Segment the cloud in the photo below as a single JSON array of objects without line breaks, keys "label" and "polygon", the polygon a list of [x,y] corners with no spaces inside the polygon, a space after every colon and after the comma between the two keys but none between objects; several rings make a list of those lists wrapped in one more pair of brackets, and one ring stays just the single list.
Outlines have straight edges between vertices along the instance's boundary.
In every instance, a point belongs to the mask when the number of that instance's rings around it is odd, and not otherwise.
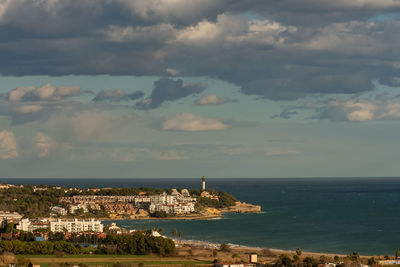
[{"label": "cloud", "polygon": [[39,111],[43,109],[43,107],[39,105],[22,105],[18,107],[17,108],[16,110],[21,113],[34,113]]},{"label": "cloud", "polygon": [[135,128],[142,124],[138,118],[136,121],[134,116],[129,114],[130,115],[113,114],[103,110],[83,110],[81,111],[66,111],[62,113],[58,113],[53,115],[44,122],[39,124],[37,127],[53,137],[56,142],[61,144],[64,143],[70,144],[85,143],[111,143],[116,142],[131,141],[133,137],[133,132],[140,131]]},{"label": "cloud", "polygon": [[272,45],[284,41],[284,36],[280,34],[287,32],[296,32],[296,28],[292,26],[287,27],[275,21],[270,21],[265,19],[259,20],[247,20],[242,16],[219,14],[216,22],[203,20],[194,25],[177,31],[176,34],[176,42],[180,44],[197,46],[216,45],[231,48],[232,46],[255,45]]},{"label": "cloud", "polygon": [[141,91],[136,91],[132,93],[127,93],[122,89],[111,89],[109,90],[103,90],[99,92],[93,100],[94,102],[107,101],[117,101],[115,102],[130,100],[135,100],[141,98],[145,94]]},{"label": "cloud", "polygon": [[2,130],[4,131],[0,131],[0,159],[14,159],[20,156],[19,155],[19,154],[16,140],[14,135],[13,132],[12,132],[6,130]]},{"label": "cloud", "polygon": [[81,93],[80,87],[76,86],[70,87],[65,86],[57,87],[48,83],[40,87],[29,86],[27,87],[19,87],[15,89],[10,91],[4,95],[6,99],[13,102],[20,101],[59,101],[65,98],[76,96],[79,96]]},{"label": "cloud", "polygon": [[295,109],[298,107],[291,108],[293,107],[289,107],[287,108],[286,108],[281,112],[278,114],[276,114],[270,117],[273,119],[276,118],[280,118],[289,119],[293,117],[294,115],[298,115],[298,111],[294,110]]},{"label": "cloud", "polygon": [[176,80],[166,78],[162,78],[154,82],[154,89],[153,89],[150,97],[146,98],[139,102],[135,104],[135,108],[144,110],[153,109],[160,107],[164,102],[169,101],[173,101],[194,94],[198,94],[203,92],[207,87],[207,85],[202,83],[196,83],[184,82],[180,79]]},{"label": "cloud", "polygon": [[40,132],[38,132],[35,137],[35,141],[36,149],[40,158],[44,158],[48,157],[49,154],[55,143],[54,142],[50,137]]},{"label": "cloud", "polygon": [[215,119],[199,117],[187,112],[182,113],[178,113],[166,119],[163,124],[163,129],[166,130],[186,131],[190,132],[205,131],[225,130],[228,126],[219,120]]},{"label": "cloud", "polygon": [[162,152],[158,152],[158,159],[161,160],[181,160],[188,159],[188,157],[184,155],[185,154],[181,151],[175,150],[167,150],[169,151]]},{"label": "cloud", "polygon": [[378,98],[378,99],[374,101],[365,99],[352,99],[343,101],[336,99],[330,101],[326,104],[316,109],[318,114],[315,118],[323,119],[327,119],[331,121],[348,121],[365,122],[377,120],[396,120],[400,119],[400,103],[392,100]]},{"label": "cloud", "polygon": [[[241,88],[242,93],[272,100],[294,100],[311,95],[344,93],[354,94],[374,89],[373,81],[379,81],[382,85],[399,86],[398,70],[400,55],[397,45],[400,41],[400,23],[397,14],[400,10],[400,2],[391,0],[324,1],[304,0],[259,1],[253,0],[189,1],[175,0],[104,0],[60,1],[48,0],[34,1],[24,0],[18,1],[2,0],[0,4],[0,41],[2,45],[0,52],[0,75],[95,75],[99,74],[149,76],[211,77],[229,82]],[[155,95],[137,104],[136,108],[150,109],[160,106],[164,102]],[[34,93],[25,94],[21,88],[14,96],[21,101],[41,100],[45,97]],[[64,96],[47,96],[46,101],[60,100]]]},{"label": "cloud", "polygon": [[175,76],[179,74],[179,71],[175,69],[171,68],[166,68],[166,72],[173,76]]},{"label": "cloud", "polygon": [[264,152],[264,154],[267,156],[278,156],[291,155],[295,155],[299,154],[299,152],[295,150],[291,149],[288,150],[279,148],[271,148]]},{"label": "cloud", "polygon": [[200,105],[219,105],[233,101],[228,98],[224,97],[220,97],[220,98],[213,94],[208,94],[210,95],[205,95],[195,101],[195,104]]}]

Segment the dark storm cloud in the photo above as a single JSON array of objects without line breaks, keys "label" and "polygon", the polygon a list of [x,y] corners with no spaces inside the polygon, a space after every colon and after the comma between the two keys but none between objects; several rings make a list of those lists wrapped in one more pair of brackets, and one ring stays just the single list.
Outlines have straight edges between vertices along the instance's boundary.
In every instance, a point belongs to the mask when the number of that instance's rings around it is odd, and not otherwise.
[{"label": "dark storm cloud", "polygon": [[182,79],[174,80],[166,78],[162,78],[154,82],[154,88],[150,97],[146,98],[139,102],[135,104],[135,109],[144,109],[142,110],[154,109],[161,106],[164,102],[168,101],[172,101],[183,98],[190,95],[202,93],[207,87],[207,85],[200,83],[184,83]]},{"label": "dark storm cloud", "polygon": [[[93,75],[97,74],[167,76],[172,72],[184,77],[214,77],[239,85],[242,93],[275,100],[293,100],[310,95],[339,93],[350,94],[361,93],[374,88],[373,81],[392,86],[399,86],[400,54],[397,45],[400,41],[400,23],[394,14],[400,10],[400,1],[382,0],[337,1],[305,0],[293,1],[289,0],[271,1],[239,0],[205,1],[128,0],[36,1],[21,0],[17,1],[0,1],[0,73],[4,75]],[[150,109],[160,106],[164,101],[173,101],[189,94],[183,86],[177,92],[165,95],[155,89],[154,95],[137,104],[135,108]]]},{"label": "dark storm cloud", "polygon": [[114,101],[118,102],[120,101],[135,100],[140,98],[144,96],[144,93],[141,91],[136,91],[130,94],[121,89],[111,89],[109,90],[103,90],[99,92],[93,100],[94,102],[107,101]]}]

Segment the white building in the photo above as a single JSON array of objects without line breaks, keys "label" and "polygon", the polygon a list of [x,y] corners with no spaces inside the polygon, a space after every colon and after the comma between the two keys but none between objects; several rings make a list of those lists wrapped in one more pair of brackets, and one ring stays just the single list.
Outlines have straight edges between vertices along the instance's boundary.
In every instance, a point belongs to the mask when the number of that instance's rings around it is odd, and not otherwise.
[{"label": "white building", "polygon": [[29,228],[30,224],[31,226],[31,221],[29,219],[25,218],[20,221],[16,227],[16,229],[20,230],[25,231],[27,232]]},{"label": "white building", "polygon": [[68,210],[70,214],[74,214],[80,209],[82,209],[84,213],[87,213],[88,212],[88,208],[86,204],[76,204],[74,205],[70,205],[68,206]]},{"label": "white building", "polygon": [[106,231],[109,232],[117,234],[121,234],[122,233],[122,229],[115,224],[117,223],[111,223],[111,224],[106,226]]},{"label": "white building", "polygon": [[16,227],[16,229],[21,230],[27,232],[32,232],[39,229],[44,229],[49,228],[49,223],[47,222],[39,221],[33,222],[26,218],[20,221]]},{"label": "white building", "polygon": [[16,212],[6,212],[0,211],[0,222],[5,221],[5,220],[9,222],[16,222],[21,220],[23,216]]},{"label": "white building", "polygon": [[88,231],[95,232],[103,232],[103,224],[98,220],[93,219],[87,220],[80,220],[76,219],[70,220],[66,220],[56,219],[58,220],[54,222],[50,222],[50,231],[55,232],[84,232]]},{"label": "white building", "polygon": [[54,207],[51,207],[51,214],[54,215],[60,215],[64,216],[67,215],[67,210],[64,208],[56,206],[52,206]]}]

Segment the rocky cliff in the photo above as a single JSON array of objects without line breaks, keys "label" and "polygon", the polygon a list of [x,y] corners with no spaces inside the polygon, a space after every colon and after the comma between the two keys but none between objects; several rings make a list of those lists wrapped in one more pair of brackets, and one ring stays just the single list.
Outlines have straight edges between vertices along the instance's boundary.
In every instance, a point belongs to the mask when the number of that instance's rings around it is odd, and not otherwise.
[{"label": "rocky cliff", "polygon": [[261,211],[261,206],[257,205],[249,204],[250,203],[241,202],[237,201],[234,206],[227,207],[219,210],[223,213],[260,213]]}]

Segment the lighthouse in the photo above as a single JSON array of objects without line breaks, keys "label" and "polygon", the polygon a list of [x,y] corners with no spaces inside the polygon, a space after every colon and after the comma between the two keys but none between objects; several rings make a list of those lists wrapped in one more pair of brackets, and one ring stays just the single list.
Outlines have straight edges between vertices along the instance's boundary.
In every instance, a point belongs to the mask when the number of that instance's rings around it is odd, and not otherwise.
[{"label": "lighthouse", "polygon": [[205,191],[206,189],[205,181],[205,177],[203,175],[202,180],[202,191]]}]

